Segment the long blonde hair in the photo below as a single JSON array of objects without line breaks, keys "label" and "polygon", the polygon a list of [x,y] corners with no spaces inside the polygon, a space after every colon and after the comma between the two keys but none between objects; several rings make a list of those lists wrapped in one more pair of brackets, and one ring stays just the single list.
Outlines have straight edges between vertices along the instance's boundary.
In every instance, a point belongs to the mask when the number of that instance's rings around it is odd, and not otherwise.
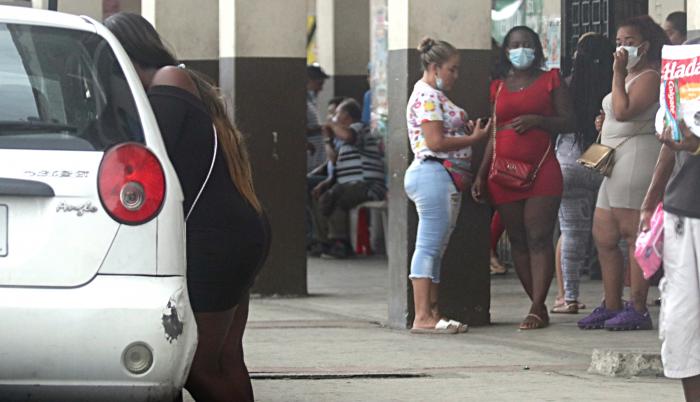
[{"label": "long blonde hair", "polygon": [[262,206],[255,192],[249,156],[243,135],[232,122],[228,115],[219,89],[211,83],[203,76],[195,71],[187,69],[188,73],[195,83],[200,94],[201,99],[210,115],[217,132],[217,137],[225,155],[229,172],[234,185],[248,203],[255,209],[257,213],[262,214]]}]

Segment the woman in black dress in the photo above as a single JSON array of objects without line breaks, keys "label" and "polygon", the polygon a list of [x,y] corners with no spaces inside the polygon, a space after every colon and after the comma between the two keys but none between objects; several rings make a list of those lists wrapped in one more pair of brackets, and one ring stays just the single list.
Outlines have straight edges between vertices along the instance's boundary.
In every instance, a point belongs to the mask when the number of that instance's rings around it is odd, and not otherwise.
[{"label": "woman in black dress", "polygon": [[[269,245],[268,227],[253,187],[250,163],[241,135],[228,118],[218,91],[198,74],[184,68],[175,67],[178,63],[149,22],[137,14],[119,13],[108,18],[105,24],[119,40],[130,57],[146,90],[155,115],[170,159],[175,169],[184,193],[184,212],[189,215],[187,222],[187,280],[190,299],[198,329],[199,341],[186,387],[196,400],[217,401],[253,401],[252,385],[243,359],[242,340],[248,313],[248,291],[267,253]],[[212,173],[198,199],[198,194],[209,172],[213,154],[215,134],[219,142]]]}]

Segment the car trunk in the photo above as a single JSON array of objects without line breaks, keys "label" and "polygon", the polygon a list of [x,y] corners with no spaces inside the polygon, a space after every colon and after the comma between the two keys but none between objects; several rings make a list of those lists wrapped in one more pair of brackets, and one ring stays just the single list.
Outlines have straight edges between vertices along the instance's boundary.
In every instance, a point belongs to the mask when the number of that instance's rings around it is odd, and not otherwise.
[{"label": "car trunk", "polygon": [[98,193],[98,171],[104,152],[116,144],[127,142],[145,143],[140,119],[131,91],[121,67],[108,43],[99,35],[88,31],[19,24],[0,23],[0,286],[76,287],[88,282],[95,276],[108,253],[120,225],[105,212]]},{"label": "car trunk", "polygon": [[97,173],[103,152],[20,150],[0,149],[0,254],[0,286],[26,286],[75,287],[90,281],[97,272],[110,247],[119,225],[104,212],[97,190]]}]

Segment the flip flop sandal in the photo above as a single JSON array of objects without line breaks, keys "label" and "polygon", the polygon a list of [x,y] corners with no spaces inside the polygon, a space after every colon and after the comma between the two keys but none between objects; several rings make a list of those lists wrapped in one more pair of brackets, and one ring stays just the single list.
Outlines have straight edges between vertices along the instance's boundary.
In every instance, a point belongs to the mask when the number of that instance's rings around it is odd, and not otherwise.
[{"label": "flip flop sandal", "polygon": [[[563,299],[556,298],[552,310],[549,311],[553,313],[555,308],[565,306],[566,304],[565,300]],[[577,302],[578,310],[581,310],[586,309],[586,305],[583,303]]]},{"label": "flip flop sandal", "polygon": [[493,275],[505,275],[507,272],[507,268],[501,263],[497,260],[491,259],[490,262],[490,274]]},{"label": "flip flop sandal", "polygon": [[576,302],[570,303],[566,303],[554,305],[550,312],[557,314],[578,314],[579,306],[580,304]]},{"label": "flip flop sandal", "polygon": [[458,327],[454,326],[448,321],[441,319],[436,324],[434,328],[412,328],[409,333],[416,334],[454,334],[458,333]]},{"label": "flip flop sandal", "polygon": [[[546,328],[549,324],[550,323],[545,322],[540,316],[533,313],[529,313],[526,317],[524,321],[520,324],[519,329],[522,330],[530,330]],[[535,324],[534,326],[526,326],[526,321],[528,321],[528,318],[533,318],[536,320],[534,321],[529,321]]]},{"label": "flip flop sandal", "polygon": [[467,324],[462,323],[459,321],[449,319],[451,320],[448,320],[449,325],[453,327],[457,327],[458,333],[464,333],[468,332],[469,328]]}]

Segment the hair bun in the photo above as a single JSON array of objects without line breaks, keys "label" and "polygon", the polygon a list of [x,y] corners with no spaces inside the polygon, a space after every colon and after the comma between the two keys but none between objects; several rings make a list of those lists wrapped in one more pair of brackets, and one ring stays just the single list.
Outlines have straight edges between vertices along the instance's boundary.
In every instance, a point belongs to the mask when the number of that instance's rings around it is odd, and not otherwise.
[{"label": "hair bun", "polygon": [[436,43],[436,41],[429,37],[427,37],[422,40],[417,48],[421,53],[426,53],[431,50],[431,49]]}]

